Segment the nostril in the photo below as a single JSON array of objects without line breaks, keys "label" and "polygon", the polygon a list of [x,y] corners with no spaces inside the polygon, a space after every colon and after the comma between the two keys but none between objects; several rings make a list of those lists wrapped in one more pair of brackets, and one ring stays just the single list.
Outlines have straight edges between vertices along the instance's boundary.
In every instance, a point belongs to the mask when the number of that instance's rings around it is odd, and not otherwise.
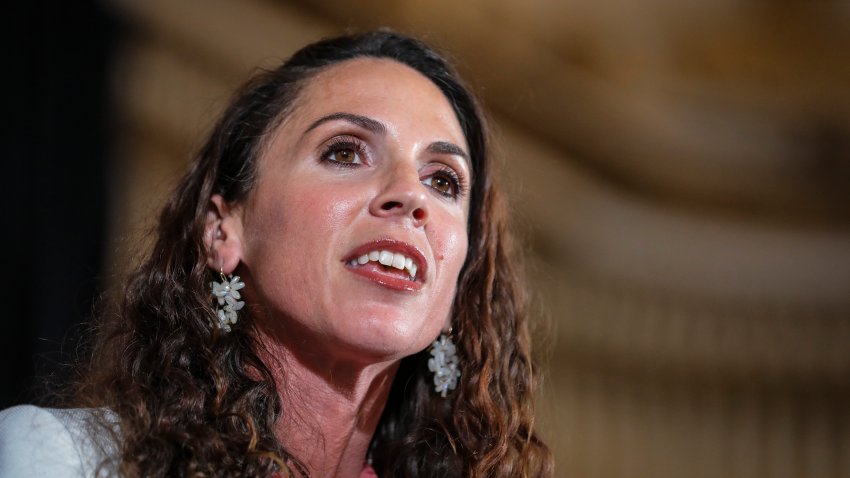
[{"label": "nostril", "polygon": [[386,210],[391,210],[398,207],[400,207],[403,205],[399,202],[395,201],[388,201],[381,206],[381,209]]}]

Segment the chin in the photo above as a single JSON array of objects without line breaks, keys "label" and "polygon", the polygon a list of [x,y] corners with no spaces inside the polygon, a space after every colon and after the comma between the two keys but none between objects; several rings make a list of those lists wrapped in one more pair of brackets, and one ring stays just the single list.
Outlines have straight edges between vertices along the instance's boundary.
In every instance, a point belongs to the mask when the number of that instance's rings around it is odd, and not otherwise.
[{"label": "chin", "polygon": [[435,326],[425,326],[422,320],[410,320],[410,316],[404,316],[381,314],[372,314],[358,319],[350,320],[347,325],[354,327],[338,334],[346,337],[341,341],[347,344],[348,348],[357,350],[359,354],[377,361],[399,360],[407,356],[415,354],[425,349],[439,333],[440,328],[439,323]]}]

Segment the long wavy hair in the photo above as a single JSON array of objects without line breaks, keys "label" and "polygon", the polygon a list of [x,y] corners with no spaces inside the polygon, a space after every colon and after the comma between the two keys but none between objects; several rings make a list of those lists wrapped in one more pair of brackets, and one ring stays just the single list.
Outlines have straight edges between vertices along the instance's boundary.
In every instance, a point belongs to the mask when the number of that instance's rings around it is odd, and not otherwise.
[{"label": "long wavy hair", "polygon": [[552,460],[549,451],[534,432],[533,394],[536,383],[531,359],[525,299],[509,239],[504,208],[494,184],[484,120],[477,102],[446,60],[422,42],[387,30],[320,41],[300,50],[278,68],[258,74],[236,94],[162,211],[152,251],[128,280],[116,312],[103,318],[88,370],[78,392],[77,405],[105,407],[114,412],[118,426],[116,470],[124,476],[265,476],[275,473],[305,477],[308,471],[275,435],[273,426],[284,413],[276,381],[262,359],[250,313],[228,334],[220,332],[208,285],[217,275],[206,267],[207,252],[202,237],[211,195],[220,193],[229,204],[245,201],[257,180],[257,160],[268,136],[290,112],[301,91],[316,73],[334,64],[359,57],[387,58],[414,68],[438,86],[452,106],[467,140],[474,175],[468,224],[469,250],[458,280],[452,320],[463,375],[457,389],[446,399],[433,391],[426,350],[402,360],[369,450],[373,467],[382,477],[504,477],[552,475]]}]

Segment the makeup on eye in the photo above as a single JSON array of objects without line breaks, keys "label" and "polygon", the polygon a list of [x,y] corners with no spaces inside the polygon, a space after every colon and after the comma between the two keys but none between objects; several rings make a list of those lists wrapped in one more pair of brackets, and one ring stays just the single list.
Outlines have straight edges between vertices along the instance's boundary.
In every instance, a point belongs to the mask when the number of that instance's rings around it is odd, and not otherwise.
[{"label": "makeup on eye", "polygon": [[450,167],[443,164],[437,163],[436,170],[427,175],[422,179],[422,183],[431,188],[439,194],[445,197],[453,199],[457,199],[461,197],[465,194],[467,188],[464,178]]},{"label": "makeup on eye", "polygon": [[[323,149],[320,160],[336,167],[351,168],[368,164],[366,157],[366,147],[362,140],[352,137],[337,137],[330,141]],[[442,163],[432,163],[422,169],[427,171],[421,182],[442,196],[449,198],[456,199],[464,195],[466,188],[466,182],[463,176],[459,175],[452,167]]]},{"label": "makeup on eye", "polygon": [[[349,133],[344,133],[328,139],[320,148],[319,161],[338,168],[356,168],[371,163],[368,152],[369,148],[368,143],[361,138]],[[464,195],[467,189],[467,182],[464,175],[457,172],[456,168],[441,161],[436,161],[425,165],[420,170],[421,182],[441,196],[445,198],[456,200]],[[426,148],[427,153],[442,156],[454,157],[465,162],[469,162],[467,153],[461,148],[449,142],[443,141],[435,141]],[[331,122],[342,118],[349,122],[348,115],[337,114],[322,118],[307,130],[310,131],[325,122]],[[368,119],[381,127],[375,130],[369,129],[374,134],[383,135],[386,130],[381,123]]]},{"label": "makeup on eye", "polygon": [[[313,122],[306,130],[304,135],[326,124],[337,125],[345,125],[341,127],[353,128],[357,131],[361,131],[368,136],[374,135],[380,137],[386,136],[388,131],[387,126],[379,120],[366,116],[345,112],[336,112],[322,117]],[[426,151],[433,154],[455,156],[462,159],[465,163],[469,164],[470,159],[468,154],[465,149],[449,141],[438,140],[431,143],[427,146]],[[334,129],[338,126],[332,126]]]},{"label": "makeup on eye", "polygon": [[339,167],[354,167],[360,165],[365,164],[366,148],[364,143],[359,139],[354,137],[344,136],[334,138],[324,147],[323,152],[320,156],[321,160]]}]

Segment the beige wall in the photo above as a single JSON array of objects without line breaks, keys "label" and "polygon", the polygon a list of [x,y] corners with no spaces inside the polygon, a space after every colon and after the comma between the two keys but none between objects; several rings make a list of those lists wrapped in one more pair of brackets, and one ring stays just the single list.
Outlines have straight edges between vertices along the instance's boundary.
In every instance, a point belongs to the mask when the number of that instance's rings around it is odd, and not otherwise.
[{"label": "beige wall", "polygon": [[270,65],[309,41],[353,27],[389,26],[419,34],[452,52],[492,113],[505,184],[512,190],[519,231],[528,241],[537,310],[549,320],[537,330],[548,351],[539,353],[546,372],[539,425],[556,453],[557,476],[588,477],[838,477],[850,476],[850,73],[850,9],[838,2],[624,1],[504,1],[358,2],[356,9],[341,1],[111,0],[108,4],[133,27],[114,74],[115,96],[122,137],[116,152],[112,267],[121,269],[205,130],[227,101],[228,94],[258,65]]}]

